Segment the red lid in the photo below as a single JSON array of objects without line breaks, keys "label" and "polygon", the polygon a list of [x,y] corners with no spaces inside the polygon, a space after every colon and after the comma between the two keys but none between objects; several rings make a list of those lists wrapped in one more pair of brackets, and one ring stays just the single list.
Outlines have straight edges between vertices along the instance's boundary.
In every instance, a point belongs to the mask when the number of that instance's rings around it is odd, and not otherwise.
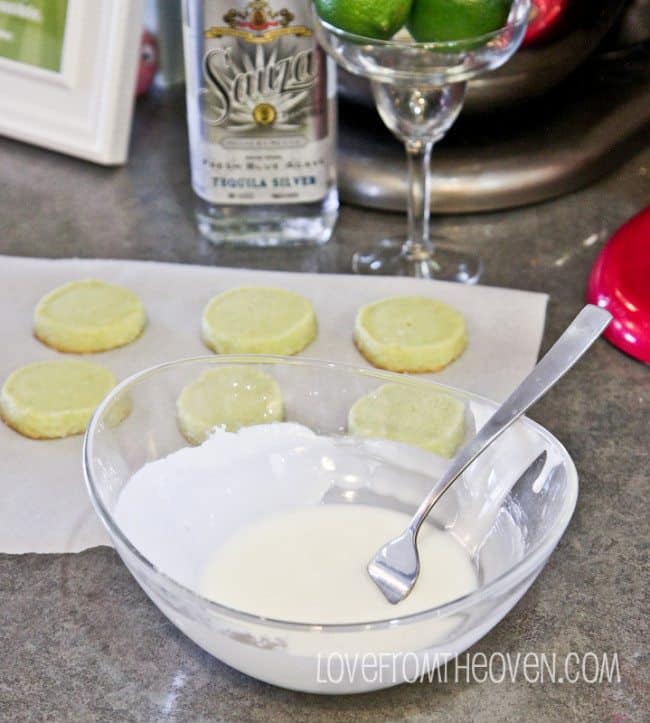
[{"label": "red lid", "polygon": [[613,315],[613,319],[604,334],[605,338],[626,353],[650,365],[650,205],[619,229],[606,244],[593,266],[587,288],[587,301],[606,309]]},{"label": "red lid", "polygon": [[528,46],[549,39],[556,31],[565,17],[570,0],[532,0],[529,19],[523,46]]}]

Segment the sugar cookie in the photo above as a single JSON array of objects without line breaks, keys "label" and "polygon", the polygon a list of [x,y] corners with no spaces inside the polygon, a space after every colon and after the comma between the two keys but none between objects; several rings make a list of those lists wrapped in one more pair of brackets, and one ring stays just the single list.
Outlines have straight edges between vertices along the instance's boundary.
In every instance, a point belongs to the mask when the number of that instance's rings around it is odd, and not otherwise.
[{"label": "sugar cookie", "polygon": [[461,401],[447,394],[420,386],[410,387],[399,384],[388,383],[354,403],[348,414],[348,430],[351,434],[380,439],[387,439],[414,445],[449,459],[454,455],[465,436],[466,422],[466,405]]},{"label": "sugar cookie", "polygon": [[186,386],[177,399],[177,418],[183,435],[191,442],[198,444],[205,439],[209,431],[220,425],[228,431],[236,431],[241,427],[283,420],[283,404],[281,391],[276,381],[269,375],[256,369],[242,366],[213,367],[203,372],[198,380]]},{"label": "sugar cookie", "polygon": [[449,305],[426,297],[414,296],[410,297],[394,297],[368,304],[358,311],[355,322],[354,339],[359,350],[368,361],[375,366],[398,372],[430,372],[440,370],[462,354],[467,344],[467,332],[463,316]]},{"label": "sugar cookie", "polygon": [[0,415],[7,424],[21,434],[36,439],[58,438],[83,433],[97,406],[116,384],[116,379],[110,371],[98,365],[75,359],[61,359],[31,364],[17,369],[6,380],[0,392]]},{"label": "sugar cookie", "polygon": [[142,303],[136,294],[126,288],[96,280],[81,280],[71,282],[55,289],[46,295],[39,301],[34,314],[34,332],[37,338],[50,347],[63,352],[87,353],[100,352],[128,344],[140,335],[146,323],[146,316]]},{"label": "sugar cookie", "polygon": [[315,339],[317,328],[315,312],[310,302],[303,296],[284,289],[260,287],[242,287],[227,291],[213,298],[205,307],[202,318],[202,335],[205,342],[210,348],[219,353],[240,353],[292,355],[302,350]]}]

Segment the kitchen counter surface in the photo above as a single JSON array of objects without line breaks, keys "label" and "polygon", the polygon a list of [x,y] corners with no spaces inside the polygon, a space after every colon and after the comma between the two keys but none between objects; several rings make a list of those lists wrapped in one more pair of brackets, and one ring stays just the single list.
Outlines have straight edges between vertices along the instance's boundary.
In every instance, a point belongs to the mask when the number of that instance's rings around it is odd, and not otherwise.
[{"label": "kitchen counter surface", "polygon": [[[207,655],[176,630],[148,600],[111,549],[99,548],[73,555],[0,555],[0,720],[130,721],[135,720],[291,720],[364,721],[395,720],[488,721],[647,720],[650,703],[648,680],[648,493],[650,430],[650,370],[601,340],[574,371],[531,414],[560,438],[573,455],[582,481],[577,510],[565,537],[536,583],[504,621],[473,648],[472,653],[522,655],[529,652],[555,654],[560,668],[569,653],[618,656],[620,682],[527,683],[520,669],[516,682],[466,682],[466,672],[449,667],[447,684],[424,682],[357,697],[317,697],[277,689],[248,678]],[[140,101],[137,109],[130,165],[120,169],[105,169],[0,138],[0,253],[23,256],[128,258],[286,270],[346,272],[352,248],[381,234],[403,230],[404,217],[343,207],[335,241],[320,250],[258,250],[216,249],[197,237],[192,220],[182,102],[175,96]],[[650,201],[650,149],[593,186],[557,200],[510,212],[434,219],[436,230],[454,241],[477,248],[486,263],[483,283],[550,293],[544,347],[548,347],[581,306],[589,267],[607,236]],[[587,656],[587,673],[590,677],[594,659]]]}]

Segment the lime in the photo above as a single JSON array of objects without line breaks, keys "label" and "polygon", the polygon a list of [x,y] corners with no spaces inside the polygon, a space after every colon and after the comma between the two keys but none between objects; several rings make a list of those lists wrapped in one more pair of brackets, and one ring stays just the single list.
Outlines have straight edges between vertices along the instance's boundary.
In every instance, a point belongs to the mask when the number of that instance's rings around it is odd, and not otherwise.
[{"label": "lime", "polygon": [[476,37],[498,30],[506,24],[512,0],[414,0],[407,27],[417,42],[453,41]]},{"label": "lime", "polygon": [[408,18],[413,0],[315,0],[315,6],[320,17],[326,22],[344,31],[365,37],[376,39],[390,39],[398,30],[403,27]]}]

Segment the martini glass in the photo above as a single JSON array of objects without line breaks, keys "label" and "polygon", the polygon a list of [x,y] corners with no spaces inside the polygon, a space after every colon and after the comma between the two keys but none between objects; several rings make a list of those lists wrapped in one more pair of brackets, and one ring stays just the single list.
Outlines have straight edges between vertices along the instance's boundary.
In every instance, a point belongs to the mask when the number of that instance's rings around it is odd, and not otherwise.
[{"label": "martini glass", "polygon": [[481,274],[482,264],[476,256],[432,238],[429,229],[430,205],[430,159],[434,144],[441,139],[453,124],[462,108],[467,82],[502,65],[515,53],[525,35],[531,0],[513,0],[507,23],[504,27],[482,36],[447,42],[414,42],[407,34],[383,41],[352,34],[337,28],[322,20],[312,5],[314,23],[320,43],[335,61],[351,73],[367,77],[370,81],[379,114],[390,131],[405,144],[408,161],[408,230],[406,238],[384,239],[370,248],[356,252],[353,258],[353,270],[358,273],[408,276],[475,283]]}]

